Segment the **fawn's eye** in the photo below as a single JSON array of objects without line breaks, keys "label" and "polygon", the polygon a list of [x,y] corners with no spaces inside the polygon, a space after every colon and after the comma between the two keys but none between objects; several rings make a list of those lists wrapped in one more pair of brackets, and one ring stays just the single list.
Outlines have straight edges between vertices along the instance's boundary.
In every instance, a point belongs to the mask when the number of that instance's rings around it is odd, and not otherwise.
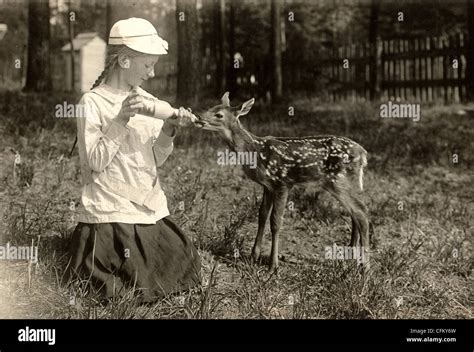
[{"label": "fawn's eye", "polygon": [[220,119],[224,118],[222,117],[224,116],[220,113],[216,113],[215,116],[216,117]]}]

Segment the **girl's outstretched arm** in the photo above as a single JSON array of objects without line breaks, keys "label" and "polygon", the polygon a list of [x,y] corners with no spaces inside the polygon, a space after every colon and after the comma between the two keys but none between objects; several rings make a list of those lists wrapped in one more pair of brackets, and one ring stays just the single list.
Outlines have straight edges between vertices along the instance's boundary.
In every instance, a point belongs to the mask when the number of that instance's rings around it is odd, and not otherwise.
[{"label": "girl's outstretched arm", "polygon": [[197,117],[189,110],[187,110],[182,107],[178,109],[174,109],[174,114],[166,119],[160,132],[154,144],[154,149],[156,166],[159,167],[163,164],[171,153],[173,149],[173,140],[176,134],[176,128],[180,126],[189,126],[194,125],[195,121],[197,121]]}]

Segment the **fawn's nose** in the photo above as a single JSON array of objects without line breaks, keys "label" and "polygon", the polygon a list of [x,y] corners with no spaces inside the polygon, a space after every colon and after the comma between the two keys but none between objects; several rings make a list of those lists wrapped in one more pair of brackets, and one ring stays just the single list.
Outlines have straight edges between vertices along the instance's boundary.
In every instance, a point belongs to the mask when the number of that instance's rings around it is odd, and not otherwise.
[{"label": "fawn's nose", "polygon": [[194,115],[200,120],[202,120],[202,115],[201,117],[202,112],[193,112]]},{"label": "fawn's nose", "polygon": [[194,122],[198,127],[202,127],[206,124],[205,119],[204,121],[201,115],[203,113],[195,113],[197,112],[193,113],[197,118],[198,120]]}]

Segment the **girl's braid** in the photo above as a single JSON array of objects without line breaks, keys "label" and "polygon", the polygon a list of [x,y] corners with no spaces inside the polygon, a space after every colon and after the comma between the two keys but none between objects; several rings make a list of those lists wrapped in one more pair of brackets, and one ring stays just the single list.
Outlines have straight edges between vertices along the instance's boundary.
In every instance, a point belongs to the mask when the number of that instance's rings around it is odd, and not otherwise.
[{"label": "girl's braid", "polygon": [[107,76],[113,67],[115,66],[116,60],[108,60],[108,61],[105,66],[103,71],[102,72],[99,76],[94,83],[91,88],[91,90],[93,89],[102,83],[102,82]]}]

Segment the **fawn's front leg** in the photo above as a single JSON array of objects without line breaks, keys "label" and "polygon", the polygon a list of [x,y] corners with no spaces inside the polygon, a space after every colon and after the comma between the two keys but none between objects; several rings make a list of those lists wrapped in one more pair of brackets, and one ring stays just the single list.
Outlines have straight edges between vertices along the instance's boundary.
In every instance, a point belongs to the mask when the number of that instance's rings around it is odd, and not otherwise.
[{"label": "fawn's front leg", "polygon": [[279,233],[281,226],[288,196],[289,188],[283,187],[273,192],[273,209],[271,214],[270,223],[272,235],[272,242],[270,260],[270,267],[269,269],[272,273],[278,266],[278,257],[279,237]]},{"label": "fawn's front leg", "polygon": [[273,203],[273,197],[271,193],[268,189],[264,187],[264,191],[259,211],[258,226],[257,237],[256,237],[252,251],[252,259],[257,262],[260,256],[262,239],[264,234],[265,226],[269,216]]}]

